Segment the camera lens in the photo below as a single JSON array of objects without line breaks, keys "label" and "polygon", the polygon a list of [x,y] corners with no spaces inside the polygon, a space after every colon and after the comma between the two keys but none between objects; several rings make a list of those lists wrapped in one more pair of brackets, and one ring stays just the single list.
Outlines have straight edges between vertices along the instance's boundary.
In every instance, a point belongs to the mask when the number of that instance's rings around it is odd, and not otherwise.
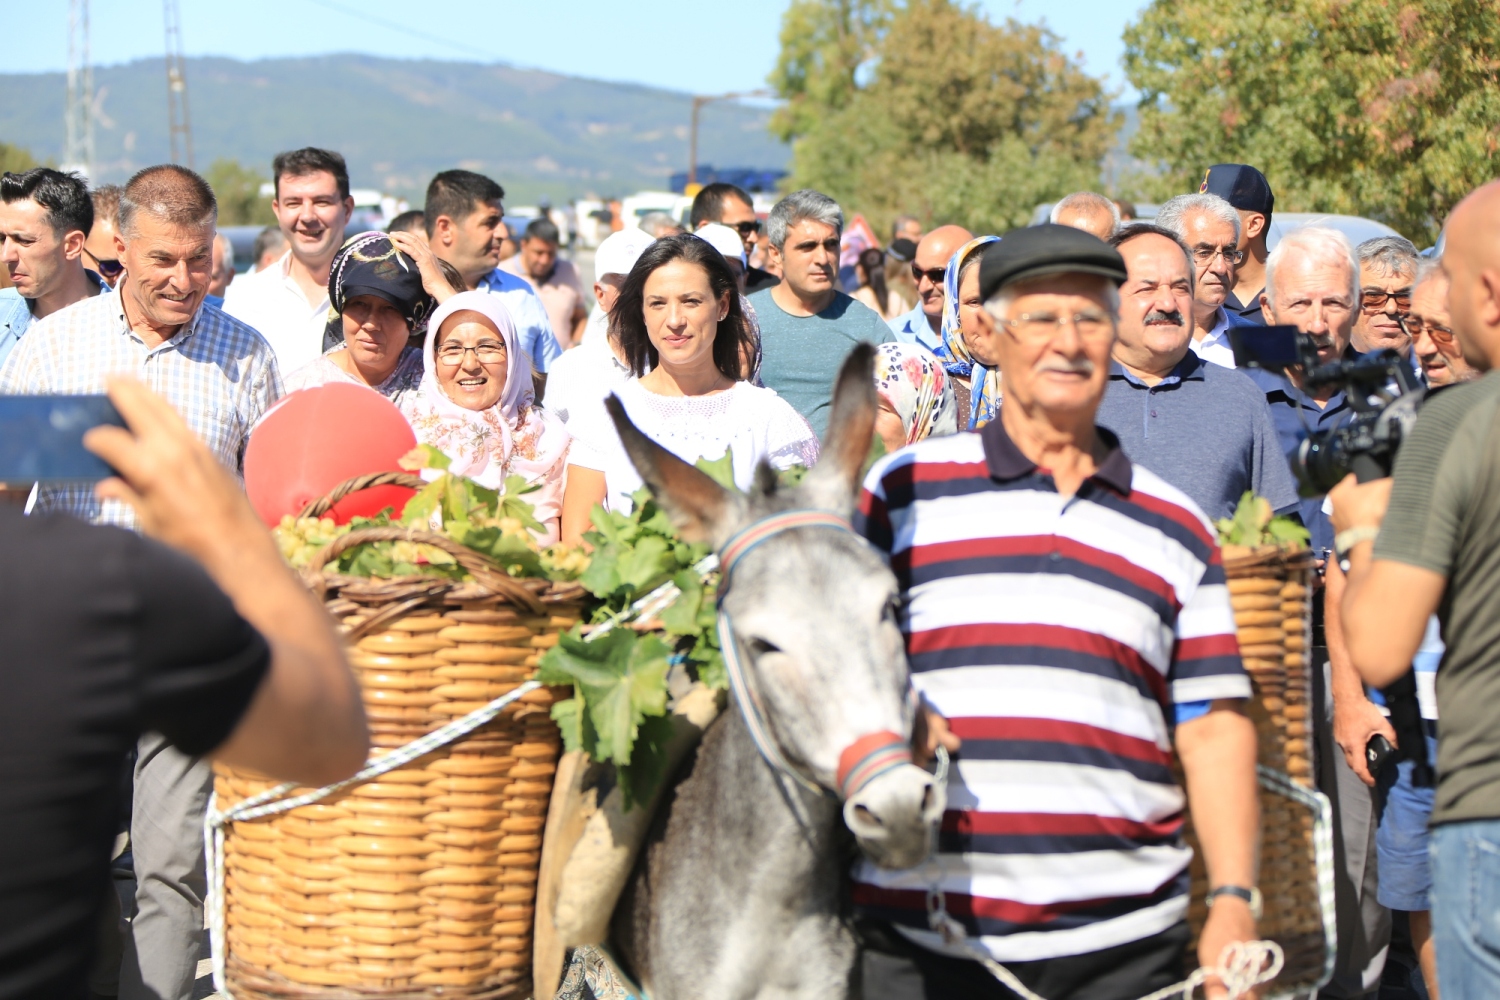
[{"label": "camera lens", "polygon": [[1349,472],[1349,460],[1342,436],[1336,430],[1323,435],[1311,435],[1302,442],[1292,463],[1293,471],[1298,480],[1302,495],[1310,497],[1325,494],[1342,480]]}]

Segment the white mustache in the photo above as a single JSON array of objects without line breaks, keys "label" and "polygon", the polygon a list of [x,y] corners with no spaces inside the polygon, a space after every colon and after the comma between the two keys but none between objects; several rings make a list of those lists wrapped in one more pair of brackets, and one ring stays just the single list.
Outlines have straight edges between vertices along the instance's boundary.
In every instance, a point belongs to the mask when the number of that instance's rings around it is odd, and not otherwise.
[{"label": "white mustache", "polygon": [[1086,357],[1067,361],[1046,361],[1041,363],[1037,370],[1043,372],[1057,372],[1090,376],[1095,372],[1095,364]]}]

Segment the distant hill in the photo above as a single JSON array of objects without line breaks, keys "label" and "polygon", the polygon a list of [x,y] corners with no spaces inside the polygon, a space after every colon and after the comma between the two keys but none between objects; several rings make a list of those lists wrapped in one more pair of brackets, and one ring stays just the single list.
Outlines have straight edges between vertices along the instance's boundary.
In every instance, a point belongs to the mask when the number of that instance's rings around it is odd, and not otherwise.
[{"label": "distant hill", "polygon": [[[670,174],[687,168],[691,95],[633,85],[590,80],[500,65],[333,55],[324,57],[243,62],[220,58],[189,59],[186,65],[196,164],[201,170],[217,158],[235,159],[267,175],[275,151],[316,144],[344,153],[354,184],[409,196],[420,195],[433,172],[458,165],[495,176],[518,202],[546,193],[556,199],[592,193],[605,196],[665,185]],[[96,181],[121,181],[137,168],[169,159],[164,68],[160,60],[96,68]],[[27,149],[39,159],[57,161],[63,154],[65,79],[63,74],[0,75],[0,141]],[[702,112],[700,160],[723,166],[784,168],[790,151],[766,131],[767,111],[728,103],[711,105]]]}]

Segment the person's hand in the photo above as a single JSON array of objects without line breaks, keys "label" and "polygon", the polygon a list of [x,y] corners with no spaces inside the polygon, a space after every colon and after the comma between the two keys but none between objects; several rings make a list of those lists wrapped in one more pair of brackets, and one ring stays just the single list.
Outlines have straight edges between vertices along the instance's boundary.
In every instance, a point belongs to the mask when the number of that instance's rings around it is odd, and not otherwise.
[{"label": "person's hand", "polygon": [[[1198,962],[1204,968],[1217,968],[1223,949],[1229,944],[1258,940],[1256,925],[1247,902],[1235,897],[1223,895],[1217,897],[1209,911],[1198,945]],[[1204,995],[1210,999],[1227,997],[1227,991],[1217,976],[1212,976],[1204,983]]]},{"label": "person's hand", "polygon": [[118,499],[134,508],[145,532],[206,562],[226,545],[245,545],[248,532],[269,539],[237,483],[167,401],[133,378],[118,376],[107,380],[108,396],[130,429],[102,425],[91,429],[84,436],[84,445],[118,472],[118,477],[99,482],[95,492],[101,499]]},{"label": "person's hand", "polygon": [[1380,527],[1389,502],[1393,480],[1389,477],[1361,484],[1351,472],[1328,495],[1332,508],[1330,518],[1336,533],[1355,527]]},{"label": "person's hand", "polygon": [[1377,778],[1369,772],[1365,751],[1366,745],[1374,734],[1382,734],[1394,747],[1397,743],[1396,733],[1387,719],[1369,699],[1360,692],[1334,697],[1333,737],[1341,749],[1350,768],[1367,786],[1374,786]]},{"label": "person's hand", "polygon": [[411,258],[417,265],[424,289],[440,304],[457,292],[449,283],[438,264],[437,259],[427,242],[408,232],[400,231],[388,234],[394,246]]},{"label": "person's hand", "polygon": [[924,767],[935,757],[939,746],[944,747],[951,755],[959,750],[962,742],[960,738],[951,732],[946,718],[929,706],[924,698],[920,704],[916,714],[913,736],[913,753],[916,765]]}]

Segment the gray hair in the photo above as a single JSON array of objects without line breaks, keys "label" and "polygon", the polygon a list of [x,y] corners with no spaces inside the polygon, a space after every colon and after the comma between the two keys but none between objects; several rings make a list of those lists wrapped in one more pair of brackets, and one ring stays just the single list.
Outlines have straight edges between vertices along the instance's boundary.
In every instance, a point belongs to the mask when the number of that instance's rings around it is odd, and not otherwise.
[{"label": "gray hair", "polygon": [[784,250],[788,230],[804,220],[812,220],[830,226],[841,236],[843,225],[843,216],[839,204],[827,195],[812,189],[802,189],[788,195],[776,203],[769,214],[767,224],[767,234],[771,245],[779,251]]},{"label": "gray hair", "polygon": [[143,169],[134,175],[123,188],[119,206],[117,232],[127,241],[134,232],[134,223],[137,212],[144,213],[174,226],[197,229],[214,227],[217,217],[217,203],[212,189],[202,177],[187,168],[172,164],[164,164]]},{"label": "gray hair", "polygon": [[1420,259],[1417,249],[1410,241],[1400,236],[1384,236],[1365,240],[1355,248],[1360,266],[1369,266],[1382,274],[1393,275],[1409,273],[1415,270]]},{"label": "gray hair", "polygon": [[235,254],[232,242],[228,236],[222,232],[217,232],[214,240],[220,245],[224,262],[227,268],[232,271],[235,267]]},{"label": "gray hair", "polygon": [[1054,204],[1049,215],[1049,222],[1057,224],[1062,212],[1069,209],[1079,209],[1108,212],[1113,221],[1112,231],[1119,228],[1121,221],[1120,209],[1113,201],[1099,194],[1088,191],[1070,193]]},{"label": "gray hair", "polygon": [[1444,277],[1441,266],[1441,259],[1437,257],[1425,258],[1418,256],[1412,286],[1413,291],[1422,284],[1434,278]]},{"label": "gray hair", "polygon": [[1237,211],[1222,196],[1206,193],[1190,193],[1172,197],[1160,207],[1155,218],[1156,224],[1174,232],[1182,239],[1186,239],[1184,217],[1190,212],[1204,212],[1232,226],[1236,244],[1241,234],[1240,218]]},{"label": "gray hair", "polygon": [[1294,230],[1282,238],[1266,259],[1265,294],[1268,300],[1274,304],[1276,296],[1275,274],[1282,262],[1295,251],[1325,261],[1335,261],[1344,265],[1350,274],[1351,306],[1357,306],[1360,298],[1360,270],[1353,246],[1345,234],[1332,228],[1316,226],[1306,226]]}]

